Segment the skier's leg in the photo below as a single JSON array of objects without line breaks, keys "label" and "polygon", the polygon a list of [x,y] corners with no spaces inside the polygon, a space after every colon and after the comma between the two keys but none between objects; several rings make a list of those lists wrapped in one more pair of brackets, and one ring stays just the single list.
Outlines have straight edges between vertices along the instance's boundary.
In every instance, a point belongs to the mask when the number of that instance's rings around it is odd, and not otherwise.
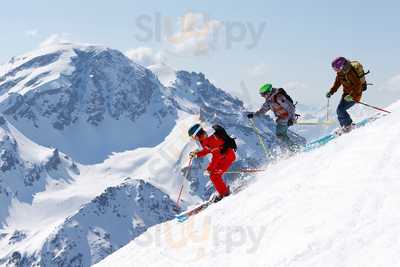
[{"label": "skier's leg", "polygon": [[280,139],[286,143],[287,138],[288,138],[287,134],[288,126],[282,123],[277,122],[276,127],[276,137]]},{"label": "skier's leg", "polygon": [[353,122],[348,112],[346,111],[349,109],[353,106],[354,106],[355,102],[352,101],[350,102],[347,101],[342,98],[338,106],[337,111],[338,119],[341,126],[343,127],[351,125]]},{"label": "skier's leg", "polygon": [[210,178],[213,183],[216,190],[220,196],[225,196],[229,192],[228,188],[222,178],[223,172],[219,170],[213,170],[210,174]]},{"label": "skier's leg", "polygon": [[280,123],[278,122],[276,126],[276,134],[277,138],[278,138],[288,146],[290,150],[294,149],[297,145],[289,138],[288,133],[288,125],[284,123]]},{"label": "skier's leg", "polygon": [[345,125],[346,117],[346,113],[347,113],[344,106],[345,106],[345,100],[342,98],[337,108],[337,114],[340,126],[343,127]]},{"label": "skier's leg", "polygon": [[222,177],[227,170],[231,167],[236,158],[235,153],[232,151],[228,151],[226,155],[219,161],[215,168],[210,174],[210,178],[220,196],[225,196],[229,193],[229,189],[226,185]]}]

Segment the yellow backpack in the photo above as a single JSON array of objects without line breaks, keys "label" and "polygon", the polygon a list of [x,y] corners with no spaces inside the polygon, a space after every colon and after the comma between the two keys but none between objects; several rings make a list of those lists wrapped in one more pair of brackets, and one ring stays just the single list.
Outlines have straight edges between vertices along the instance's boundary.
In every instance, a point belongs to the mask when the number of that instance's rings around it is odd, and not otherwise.
[{"label": "yellow backpack", "polygon": [[353,68],[356,72],[358,76],[363,84],[367,84],[367,82],[365,76],[370,73],[370,71],[366,72],[365,72],[362,64],[358,61],[351,61],[350,63]]}]

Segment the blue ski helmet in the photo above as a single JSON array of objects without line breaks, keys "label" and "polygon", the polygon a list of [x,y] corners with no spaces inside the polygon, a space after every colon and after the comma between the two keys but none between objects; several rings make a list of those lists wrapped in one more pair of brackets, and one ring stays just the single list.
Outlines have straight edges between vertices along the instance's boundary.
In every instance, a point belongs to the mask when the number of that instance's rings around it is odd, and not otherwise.
[{"label": "blue ski helmet", "polygon": [[202,129],[202,128],[200,124],[196,124],[192,126],[188,131],[189,138],[190,137],[192,137],[197,135]]}]

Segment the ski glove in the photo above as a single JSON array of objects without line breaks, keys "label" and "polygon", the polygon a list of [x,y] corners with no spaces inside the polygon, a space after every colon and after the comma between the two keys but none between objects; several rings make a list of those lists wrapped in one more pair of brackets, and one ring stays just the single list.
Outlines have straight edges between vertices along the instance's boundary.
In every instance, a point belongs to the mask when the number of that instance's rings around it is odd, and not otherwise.
[{"label": "ski glove", "polygon": [[351,95],[346,95],[344,98],[345,101],[349,102],[353,102],[354,101]]},{"label": "ski glove", "polygon": [[189,156],[192,158],[197,158],[197,155],[198,151],[193,151],[189,153]]},{"label": "ski glove", "polygon": [[204,171],[203,175],[206,176],[210,176],[210,172],[207,170],[205,171]]},{"label": "ski glove", "polygon": [[333,94],[329,91],[326,95],[327,98],[330,98],[332,95]]},{"label": "ski glove", "polygon": [[251,119],[254,118],[254,113],[248,113],[247,116],[247,118]]}]

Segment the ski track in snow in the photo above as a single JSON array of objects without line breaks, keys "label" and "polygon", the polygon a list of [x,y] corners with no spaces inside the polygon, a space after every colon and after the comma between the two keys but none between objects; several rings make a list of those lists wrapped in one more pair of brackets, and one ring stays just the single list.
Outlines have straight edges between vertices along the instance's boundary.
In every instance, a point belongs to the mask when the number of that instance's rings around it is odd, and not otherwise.
[{"label": "ski track in snow", "polygon": [[[257,176],[254,183],[237,195],[232,196],[211,207],[182,224],[174,221],[155,226],[142,236],[108,257],[96,266],[206,266],[323,266],[328,267],[349,266],[368,266],[375,267],[400,266],[400,217],[398,210],[400,203],[400,143],[397,139],[400,135],[400,101],[391,107],[394,113],[337,139],[317,150],[297,155],[268,167],[268,172]],[[260,237],[259,244],[253,241]]]}]

